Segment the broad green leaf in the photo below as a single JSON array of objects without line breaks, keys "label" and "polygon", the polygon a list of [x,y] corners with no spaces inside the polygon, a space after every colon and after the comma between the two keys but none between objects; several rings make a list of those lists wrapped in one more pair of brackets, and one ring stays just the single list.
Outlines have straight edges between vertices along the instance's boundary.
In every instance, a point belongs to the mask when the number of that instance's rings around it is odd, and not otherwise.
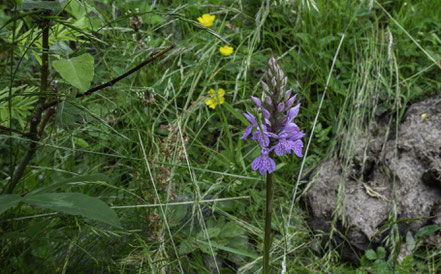
[{"label": "broad green leaf", "polygon": [[225,102],[224,101],[223,107],[224,105],[226,109],[231,112],[231,114],[241,121],[244,125],[248,126],[250,124],[244,116],[230,105],[229,103]]},{"label": "broad green leaf", "polygon": [[18,195],[14,194],[2,194],[4,195],[0,195],[0,214],[1,214],[10,208],[18,204],[22,199],[22,197]]},{"label": "broad green leaf", "polygon": [[64,57],[68,57],[69,55],[73,53],[73,51],[64,41],[58,40],[54,43],[54,45],[50,47],[50,52]]},{"label": "broad green leaf", "polygon": [[87,53],[80,56],[69,59],[63,59],[53,62],[52,64],[54,68],[61,76],[65,80],[82,91],[85,91],[89,88],[94,75],[94,58],[89,54]]},{"label": "broad green leaf", "polygon": [[79,19],[84,17],[87,15],[86,12],[87,9],[80,3],[76,0],[71,0],[66,8],[66,11],[70,13],[72,15],[77,19]]},{"label": "broad green leaf", "polygon": [[97,173],[95,174],[85,175],[75,176],[44,187],[39,188],[29,193],[28,195],[32,195],[45,193],[49,192],[54,191],[57,189],[70,183],[92,182],[99,182],[97,181],[106,182],[110,182],[113,180],[104,174]]},{"label": "broad green leaf", "polygon": [[97,198],[87,196],[87,195],[79,193],[44,193],[46,194],[27,195],[23,198],[23,202],[39,207],[74,215],[79,215],[94,220],[103,222],[119,228],[121,228],[119,219],[116,213],[108,206],[104,202]]},{"label": "broad green leaf", "polygon": [[370,249],[368,250],[367,250],[365,254],[366,258],[372,261],[377,259],[377,255],[375,251],[371,249]]},{"label": "broad green leaf", "polygon": [[179,244],[179,249],[178,251],[180,255],[184,255],[192,252],[197,249],[197,244],[191,239],[187,239],[183,241],[182,241],[180,245]]},{"label": "broad green leaf", "polygon": [[231,238],[244,235],[245,233],[244,229],[235,223],[233,222],[228,222],[223,225],[221,231],[219,235],[219,238]]},{"label": "broad green leaf", "polygon": [[419,238],[430,235],[434,233],[440,229],[439,226],[435,225],[429,225],[422,228],[417,232],[415,236],[419,239]]},{"label": "broad green leaf", "polygon": [[[222,245],[212,241],[211,243],[212,247],[229,252],[239,255],[248,257],[253,259],[257,259],[259,255],[251,253],[245,250],[241,250]],[[197,240],[197,242],[203,244],[203,245],[209,247],[208,242]]]},{"label": "broad green leaf", "polygon": [[21,10],[28,10],[36,8],[41,9],[51,10],[52,11],[57,12],[61,11],[62,8],[59,2],[57,1],[22,1],[21,5],[16,9]]},{"label": "broad green leaf", "polygon": [[201,231],[197,234],[196,238],[199,239],[206,239],[206,238],[208,234],[208,238],[211,239],[216,237],[220,234],[221,230],[220,228],[216,227],[212,228],[209,228],[205,231]]},{"label": "broad green leaf", "polygon": [[386,257],[386,251],[384,247],[379,246],[377,249],[377,253],[376,251],[378,259],[384,260]]},{"label": "broad green leaf", "polygon": [[79,110],[74,104],[67,100],[65,100],[58,104],[56,115],[56,121],[60,127],[67,129],[72,129],[76,127],[78,122],[82,118],[82,114]]},{"label": "broad green leaf", "polygon": [[154,14],[155,15],[150,16],[150,23],[153,25],[159,25],[165,22],[167,20],[162,17],[158,15]]}]

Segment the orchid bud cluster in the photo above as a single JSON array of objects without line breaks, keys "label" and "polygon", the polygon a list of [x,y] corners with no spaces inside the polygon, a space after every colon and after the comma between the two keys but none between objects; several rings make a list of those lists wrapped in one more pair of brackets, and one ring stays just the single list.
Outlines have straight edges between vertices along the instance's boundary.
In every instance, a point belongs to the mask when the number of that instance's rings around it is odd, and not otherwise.
[{"label": "orchid bud cluster", "polygon": [[282,70],[273,56],[268,62],[268,69],[266,73],[266,81],[261,82],[265,97],[263,101],[256,97],[250,96],[256,106],[258,112],[262,113],[262,118],[258,121],[254,115],[249,112],[243,114],[250,124],[245,131],[241,139],[246,140],[249,135],[252,135],[251,139],[256,140],[261,148],[261,155],[254,159],[251,166],[254,171],[258,169],[262,176],[265,172],[272,173],[276,167],[275,161],[271,158],[273,155],[272,150],[277,155],[289,154],[293,151],[296,156],[303,157],[302,153],[303,143],[301,140],[305,135],[293,121],[299,111],[300,103],[293,107],[296,95],[292,96],[292,89],[285,91],[287,83],[287,78]]}]

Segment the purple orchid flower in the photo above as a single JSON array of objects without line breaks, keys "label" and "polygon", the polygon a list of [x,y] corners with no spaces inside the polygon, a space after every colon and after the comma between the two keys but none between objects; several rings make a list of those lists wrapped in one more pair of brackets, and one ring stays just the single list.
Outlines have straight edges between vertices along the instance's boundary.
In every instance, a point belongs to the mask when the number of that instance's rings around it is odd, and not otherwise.
[{"label": "purple orchid flower", "polygon": [[291,96],[292,90],[284,91],[287,84],[287,79],[274,58],[271,58],[268,64],[268,69],[265,82],[261,82],[266,97],[262,99],[252,96],[250,97],[256,106],[258,111],[262,114],[261,121],[258,122],[256,118],[248,112],[243,114],[250,123],[240,139],[246,139],[252,133],[252,139],[257,141],[261,148],[261,156],[255,158],[252,164],[253,171],[259,169],[260,174],[271,173],[275,170],[276,166],[274,161],[271,157],[273,149],[276,155],[280,156],[293,152],[297,157],[302,157],[303,142],[301,140],[305,135],[293,121],[298,114],[300,109],[300,103],[293,107],[297,94]]},{"label": "purple orchid flower", "polygon": [[255,170],[259,169],[260,174],[262,175],[266,172],[271,173],[275,170],[276,166],[275,161],[267,155],[269,154],[271,150],[266,148],[262,148],[261,153],[261,155],[254,159],[251,165],[252,169]]},{"label": "purple orchid flower", "polygon": [[243,114],[245,117],[250,123],[250,125],[249,125],[240,139],[242,139],[246,140],[248,136],[251,132],[253,127],[256,128],[258,128],[258,126],[256,118],[251,114],[247,111],[247,113],[243,113]]}]

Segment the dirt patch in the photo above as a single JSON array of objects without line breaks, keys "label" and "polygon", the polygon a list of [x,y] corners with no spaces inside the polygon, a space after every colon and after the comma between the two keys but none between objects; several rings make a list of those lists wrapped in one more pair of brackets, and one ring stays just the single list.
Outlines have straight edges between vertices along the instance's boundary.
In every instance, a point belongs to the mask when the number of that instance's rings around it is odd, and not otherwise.
[{"label": "dirt patch", "polygon": [[[369,138],[361,137],[350,161],[346,168],[339,159],[328,159],[323,161],[312,174],[310,187],[306,194],[312,217],[311,222],[312,228],[330,232],[332,222],[340,233],[333,233],[338,242],[350,243],[352,250],[362,255],[366,249],[381,243],[385,235],[380,229],[390,219],[394,200],[396,204],[397,220],[410,219],[414,220],[399,223],[399,231],[404,234],[408,231],[416,232],[423,226],[430,224],[441,224],[441,94],[435,97],[412,105],[407,110],[397,131],[384,125],[375,125],[369,134]],[[391,132],[387,141],[384,137],[387,130]],[[345,257],[352,259],[358,257],[353,254]]]}]

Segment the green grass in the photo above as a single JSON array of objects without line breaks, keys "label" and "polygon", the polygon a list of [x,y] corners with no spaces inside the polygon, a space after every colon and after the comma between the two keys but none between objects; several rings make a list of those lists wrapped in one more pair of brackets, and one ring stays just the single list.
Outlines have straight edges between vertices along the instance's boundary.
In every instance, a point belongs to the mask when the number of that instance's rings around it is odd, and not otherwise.
[{"label": "green grass", "polygon": [[[156,1],[154,6],[145,1],[86,1],[59,17],[64,20],[72,13],[80,19],[92,11],[94,16],[73,27],[54,23],[51,29],[51,41],[62,40],[73,49],[72,57],[88,52],[95,57],[93,87],[114,78],[139,64],[153,52],[175,43],[175,49],[117,84],[83,99],[72,99],[76,91],[51,68],[52,79],[60,80],[59,95],[67,100],[48,125],[36,154],[15,192],[20,195],[74,176],[101,173],[111,178],[108,182],[85,182],[68,184],[56,190],[62,192],[78,192],[102,199],[116,211],[125,229],[121,230],[76,216],[58,214],[24,205],[13,208],[1,215],[2,241],[0,268],[7,270],[78,273],[84,272],[201,273],[257,273],[262,267],[264,203],[264,181],[249,165],[259,153],[256,144],[239,139],[247,125],[240,113],[252,107],[251,95],[260,97],[262,91],[259,84],[270,56],[280,57],[279,63],[288,77],[288,84],[298,95],[302,107],[296,123],[308,134],[303,143],[311,142],[305,159],[283,156],[274,175],[275,193],[273,225],[272,266],[276,273],[281,272],[284,255],[288,273],[330,272],[335,273],[366,273],[372,265],[368,259],[359,267],[342,262],[337,251],[319,246],[319,240],[326,235],[314,235],[307,223],[308,215],[302,199],[311,170],[326,156],[350,159],[358,136],[368,129],[380,110],[388,118],[399,118],[410,103],[433,95],[441,90],[441,75],[439,71],[441,24],[437,0],[374,2],[373,9],[369,9],[369,1],[278,1],[272,1],[268,10],[265,1],[184,1]],[[39,64],[37,58],[41,44],[34,18],[27,16],[0,29],[0,125],[26,131],[29,109],[10,104],[9,87],[26,86],[12,92],[12,96],[32,103],[39,93],[32,88],[39,86]],[[11,159],[16,164],[24,154],[28,139],[0,130],[0,187],[5,186],[11,173]],[[421,247],[412,271],[438,272],[440,263],[435,251]],[[225,103],[212,110],[203,103],[210,89],[225,88]],[[135,12],[143,19],[140,42],[130,26],[130,18]],[[204,13],[216,14],[214,25],[207,29],[200,26],[196,19]],[[218,53],[225,40],[234,48],[234,53],[227,57]],[[387,248],[395,249],[400,242],[396,235],[390,235]],[[0,13],[0,26],[15,14]],[[344,38],[332,72],[331,66],[343,34]],[[13,28],[18,47],[10,48]],[[295,203],[290,203],[296,184],[298,188]],[[54,50],[49,60],[58,60]],[[320,103],[326,86],[327,90],[321,108]],[[215,266],[213,257],[223,264]],[[391,224],[397,218],[392,211]],[[319,13],[312,7],[316,2]]]}]

